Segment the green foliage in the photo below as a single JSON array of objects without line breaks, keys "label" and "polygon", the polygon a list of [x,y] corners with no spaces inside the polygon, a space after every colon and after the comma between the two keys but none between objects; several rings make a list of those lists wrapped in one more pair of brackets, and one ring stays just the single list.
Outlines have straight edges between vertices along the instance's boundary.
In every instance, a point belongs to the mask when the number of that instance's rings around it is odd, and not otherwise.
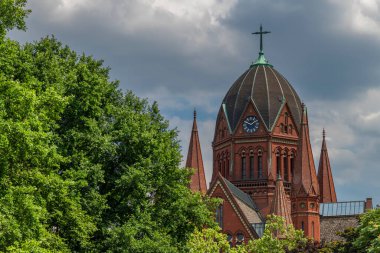
[{"label": "green foliage", "polygon": [[118,90],[118,82],[109,81],[109,69],[104,67],[102,62],[84,55],[78,55],[51,36],[36,42],[23,45],[5,38],[0,41],[0,251],[21,252],[177,252],[186,250],[185,245],[193,231],[205,227],[215,227],[212,210],[215,206],[215,201],[193,193],[187,188],[190,171],[178,167],[181,159],[176,130],[169,130],[167,121],[161,116],[156,103],[151,104],[129,92],[125,94]]},{"label": "green foliage", "polygon": [[262,237],[256,240],[253,240],[248,243],[247,248],[249,252],[265,253],[274,252],[291,252],[301,245],[301,247],[306,244],[308,240],[303,236],[303,232],[299,230],[295,230],[292,225],[286,226],[285,224],[285,220],[282,216],[269,215],[267,218],[265,229]]},{"label": "green foliage", "polygon": [[358,228],[357,227],[358,232],[358,236],[353,243],[354,247],[358,249],[364,249],[370,253],[380,252],[380,209],[373,209],[363,214],[360,218],[360,224]]},{"label": "green foliage", "polygon": [[363,252],[380,252],[380,209],[376,209],[368,211],[360,216],[359,225],[357,228],[351,228],[347,229],[342,233],[339,234],[345,239],[345,241],[333,242],[329,245],[335,252],[347,253],[356,252],[360,253]]},{"label": "green foliage", "polygon": [[338,234],[345,239],[343,241],[338,241],[329,243],[326,248],[330,248],[333,252],[342,253],[374,253],[380,252],[380,209],[374,209],[366,212],[359,217],[359,226],[355,228],[348,228],[343,232]]},{"label": "green foliage", "polygon": [[[237,247],[230,248],[226,235],[222,234],[218,229],[209,228],[201,230],[195,230],[187,244],[189,252],[209,253],[214,252],[237,253],[246,253],[250,252],[259,253],[270,253],[274,252],[279,253],[292,252],[318,252],[319,247],[312,241],[304,237],[303,232],[299,230],[295,230],[292,225],[288,226],[285,225],[285,220],[282,216],[269,215],[267,218],[264,233],[262,237],[258,239],[249,241],[247,245],[241,245]],[[330,251],[323,251],[326,253]]]},{"label": "green foliage", "polygon": [[23,30],[27,29],[26,28],[25,22],[24,20],[28,15],[31,11],[24,8],[27,2],[27,0],[1,0],[0,3],[0,37],[2,38],[5,36],[6,32],[15,28]]}]

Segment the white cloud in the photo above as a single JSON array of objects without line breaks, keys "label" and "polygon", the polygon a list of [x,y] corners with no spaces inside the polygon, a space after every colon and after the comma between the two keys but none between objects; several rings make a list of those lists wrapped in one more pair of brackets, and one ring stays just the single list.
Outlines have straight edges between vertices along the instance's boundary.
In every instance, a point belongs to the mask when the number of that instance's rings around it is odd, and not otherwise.
[{"label": "white cloud", "polygon": [[311,134],[315,160],[318,161],[321,142],[321,131],[324,126],[327,132],[327,143],[335,181],[338,186],[347,187],[352,184],[359,185],[368,185],[377,186],[380,173],[378,169],[378,164],[380,164],[380,158],[378,155],[378,150],[380,146],[380,110],[378,105],[380,100],[380,88],[368,90],[351,99],[339,101],[316,101],[308,103],[311,110],[309,117],[310,123]]},{"label": "white cloud", "polygon": [[347,28],[352,32],[363,34],[374,35],[380,39],[380,0],[355,0],[351,1],[333,0],[329,1],[337,6],[340,11],[337,15],[338,19],[342,19],[337,23],[337,27],[343,32],[347,32]]}]

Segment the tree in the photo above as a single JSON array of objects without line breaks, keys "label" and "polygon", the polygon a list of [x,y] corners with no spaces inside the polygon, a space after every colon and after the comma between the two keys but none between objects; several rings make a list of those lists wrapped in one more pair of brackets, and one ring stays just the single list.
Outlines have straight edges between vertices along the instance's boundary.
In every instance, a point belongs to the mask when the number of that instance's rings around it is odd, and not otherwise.
[{"label": "tree", "polygon": [[[294,253],[313,252],[319,252],[320,247],[311,240],[304,237],[303,231],[295,230],[292,225],[286,226],[284,218],[280,216],[270,215],[267,218],[264,232],[261,238],[249,241],[247,245],[242,245],[232,248],[231,249],[228,242],[226,236],[216,229],[207,228],[202,230],[195,230],[187,244],[187,246],[190,252],[209,253],[214,252],[237,253],[246,253],[250,252],[259,253],[269,253],[273,252],[280,253],[290,252]],[[323,251],[327,253],[328,251]]]},{"label": "tree", "polygon": [[[178,252],[186,250],[185,245],[193,231],[205,227],[215,227],[212,210],[214,201],[193,193],[187,188],[190,171],[179,168],[181,157],[176,130],[169,129],[168,122],[161,116],[157,104],[137,97],[130,91],[124,93],[119,90],[117,81],[110,81],[109,68],[103,67],[103,62],[83,54],[79,55],[53,37],[46,37],[37,42],[22,45],[5,37],[0,37],[0,251],[21,252],[28,250],[38,252]],[[1,20],[0,29],[25,28],[24,18],[28,12],[23,9],[26,1],[1,1],[0,9],[5,15]],[[5,16],[12,11],[16,11],[14,16]]]},{"label": "tree", "polygon": [[334,242],[330,243],[329,247],[335,252],[344,253],[349,253],[353,252],[358,253],[370,252],[368,253],[376,252],[380,252],[380,209],[374,209],[366,212],[359,217],[359,226],[355,228],[349,228],[344,231],[345,232],[338,234],[345,239],[344,241]]},{"label": "tree", "polygon": [[298,247],[302,247],[307,244],[308,240],[304,237],[303,232],[299,230],[295,230],[292,225],[286,226],[284,218],[280,216],[268,215],[267,218],[264,232],[262,237],[256,240],[253,240],[248,243],[247,248],[249,252],[265,253],[268,252],[279,252],[277,253],[286,252],[299,252],[294,250]]},{"label": "tree", "polygon": [[23,30],[26,30],[25,19],[31,11],[24,8],[28,0],[2,0],[0,3],[0,37],[2,38],[6,35],[7,31],[11,30],[15,28]]}]

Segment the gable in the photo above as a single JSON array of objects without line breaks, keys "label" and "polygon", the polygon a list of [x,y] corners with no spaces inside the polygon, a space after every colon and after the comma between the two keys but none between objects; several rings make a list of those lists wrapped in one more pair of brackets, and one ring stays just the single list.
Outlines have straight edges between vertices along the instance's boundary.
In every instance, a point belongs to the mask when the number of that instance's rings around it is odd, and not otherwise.
[{"label": "gable", "polygon": [[214,136],[214,140],[215,142],[222,141],[226,139],[230,136],[230,132],[227,120],[226,121],[226,117],[224,114],[222,110],[219,111],[221,112],[219,112],[216,124]]},{"label": "gable", "polygon": [[[247,211],[246,209],[246,213],[243,212],[236,199],[229,189],[221,179],[220,174],[216,180],[215,180],[208,193],[208,196],[213,197],[217,197],[223,199],[223,232],[228,232],[234,234],[240,231],[244,234],[246,239],[254,239],[259,238],[253,229],[251,224],[246,216]],[[246,205],[242,205],[244,209],[250,208]],[[253,214],[248,218],[252,221]]]},{"label": "gable", "polygon": [[[253,102],[251,100],[247,105],[238,122],[236,126],[236,128],[234,132],[235,136],[245,136],[243,137],[258,136],[263,135],[267,133],[267,128],[261,116],[258,112]],[[254,117],[258,122],[258,129],[253,132],[247,132],[247,128],[246,130],[244,126],[253,127],[253,125],[244,125],[244,123],[248,117]],[[252,122],[247,122],[252,124],[254,123]]]},{"label": "gable", "polygon": [[276,120],[272,127],[271,132],[275,135],[279,137],[292,137],[297,138],[298,136],[298,132],[297,125],[287,103],[285,102],[283,105],[276,118]]}]

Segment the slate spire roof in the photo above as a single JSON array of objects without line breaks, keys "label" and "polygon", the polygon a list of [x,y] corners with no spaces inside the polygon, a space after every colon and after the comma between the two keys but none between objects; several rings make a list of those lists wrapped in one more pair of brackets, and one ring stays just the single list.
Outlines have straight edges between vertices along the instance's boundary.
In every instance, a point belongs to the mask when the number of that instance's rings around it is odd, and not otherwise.
[{"label": "slate spire roof", "polygon": [[282,179],[279,177],[276,182],[276,185],[275,192],[272,204],[270,213],[275,215],[284,217],[285,219],[285,224],[288,225],[292,224],[292,221],[290,213],[291,213],[290,208],[290,204],[286,196],[285,190],[284,188]]},{"label": "slate spire roof", "polygon": [[287,103],[291,112],[292,116],[295,120],[298,130],[301,116],[301,102],[299,96],[291,85],[279,72],[269,65],[257,64],[259,65],[253,65],[235,81],[225,96],[222,103],[221,108],[225,114],[232,132],[235,130],[244,111],[248,103],[254,103],[267,129],[271,131],[275,123],[276,118],[285,101]]},{"label": "slate spire roof", "polygon": [[324,203],[333,202],[337,202],[337,200],[334,183],[330,164],[327,147],[326,144],[325,135],[325,131],[323,128],[323,138],[320,157],[319,164],[318,173],[318,177],[320,193],[320,202],[326,202]]},{"label": "slate spire roof", "polygon": [[203,162],[200,143],[199,138],[197,126],[196,116],[196,112],[194,109],[194,115],[193,124],[190,141],[186,164],[186,167],[192,168],[195,170],[193,175],[191,176],[190,189],[194,192],[200,191],[202,195],[206,194],[207,189],[205,175]]},{"label": "slate spire roof", "polygon": [[302,103],[302,112],[299,139],[296,158],[295,165],[295,170],[293,180],[293,196],[319,196],[319,186],[316,173],[312,151],[310,141],[307,111],[306,107]]}]

